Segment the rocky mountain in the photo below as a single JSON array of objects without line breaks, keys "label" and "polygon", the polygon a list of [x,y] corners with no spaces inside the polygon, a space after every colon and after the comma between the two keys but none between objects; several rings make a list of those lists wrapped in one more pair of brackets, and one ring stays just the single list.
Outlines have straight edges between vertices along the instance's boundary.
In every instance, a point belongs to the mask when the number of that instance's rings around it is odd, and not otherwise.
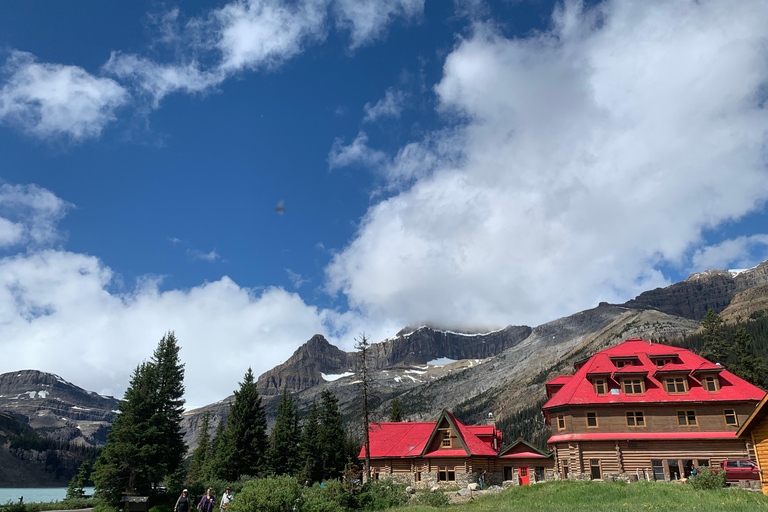
[{"label": "rocky mountain", "polygon": [[[405,330],[382,342],[371,344],[369,364],[375,369],[393,368],[405,365],[423,364],[439,358],[459,359],[482,359],[494,356],[524,340],[533,330],[526,326],[511,326],[489,333],[468,334],[439,330],[424,326],[410,331]],[[351,374],[357,371],[359,362],[355,353],[347,353],[332,345],[322,335],[315,335],[303,345],[284,363],[261,375],[257,383],[260,394],[267,396],[282,394],[283,387],[293,393],[334,380],[341,375]]]},{"label": "rocky mountain", "polygon": [[94,392],[85,390],[55,375],[34,370],[21,370],[0,375],[0,411],[11,413],[38,432],[50,438],[78,443],[90,446],[100,446],[106,443],[106,435],[116,414],[119,401],[112,397],[101,396]]},{"label": "rocky mountain", "polygon": [[654,309],[668,314],[696,320],[701,320],[710,308],[719,313],[727,308],[737,294],[746,290],[768,282],[768,260],[752,268],[744,271],[710,270],[700,273],[691,274],[686,280],[663,288],[659,288],[641,293],[638,297],[625,303],[624,306],[635,309]]}]

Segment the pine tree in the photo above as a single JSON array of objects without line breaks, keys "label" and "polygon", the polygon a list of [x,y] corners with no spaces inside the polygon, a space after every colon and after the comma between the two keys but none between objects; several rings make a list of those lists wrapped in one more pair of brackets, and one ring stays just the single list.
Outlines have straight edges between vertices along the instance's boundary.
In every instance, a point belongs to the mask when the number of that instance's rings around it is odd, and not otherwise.
[{"label": "pine tree", "polygon": [[703,336],[705,341],[704,347],[701,356],[715,363],[726,364],[730,352],[730,348],[726,340],[724,329],[724,320],[710,308],[702,321]]},{"label": "pine tree", "polygon": [[360,370],[359,386],[360,394],[360,402],[362,410],[365,462],[364,472],[366,481],[370,481],[370,442],[369,427],[370,423],[369,419],[369,393],[371,381],[368,365],[368,353],[369,343],[365,333],[361,333],[359,340],[357,337],[355,347],[358,351]]},{"label": "pine tree", "polygon": [[147,496],[163,481],[169,482],[181,475],[183,457],[187,450],[181,432],[181,414],[183,410],[184,371],[178,357],[179,351],[175,337],[171,331],[161,339],[151,361],[140,364],[134,372],[124,398],[118,407],[119,412],[107,437],[107,443],[95,465],[93,479],[99,494],[112,504],[118,504],[121,492],[128,491]]},{"label": "pine tree", "polygon": [[211,460],[211,444],[209,432],[208,433],[210,418],[210,411],[206,411],[202,418],[199,430],[198,441],[198,445],[193,452],[193,455],[186,480],[188,484],[193,483],[197,483],[208,478],[208,472]]},{"label": "pine tree", "polygon": [[153,425],[156,426],[158,451],[153,481],[157,483],[162,482],[164,478],[177,474],[182,467],[184,457],[187,449],[181,428],[182,416],[184,409],[184,364],[180,362],[179,355],[180,348],[173,332],[169,332],[160,341],[151,360],[157,374],[157,395],[158,405],[154,415]]},{"label": "pine tree", "polygon": [[320,437],[319,412],[317,407],[317,403],[313,399],[308,417],[304,425],[301,438],[301,452],[302,464],[301,479],[305,481],[314,482],[320,481],[323,477],[322,468],[322,447]]},{"label": "pine tree", "polygon": [[399,399],[395,398],[391,403],[390,414],[390,422],[399,422],[403,421],[403,412],[400,404]]},{"label": "pine tree", "polygon": [[291,394],[284,388],[282,400],[279,406],[275,425],[271,432],[269,440],[268,459],[271,472],[275,475],[295,475],[299,464],[299,449],[300,433],[298,429],[298,415]]},{"label": "pine tree", "polygon": [[321,394],[321,408],[319,412],[320,425],[319,430],[319,435],[322,457],[322,473],[324,479],[332,479],[339,478],[343,471],[345,463],[344,448],[346,433],[343,427],[343,420],[338,408],[338,399],[329,390],[324,390]]},{"label": "pine tree", "polygon": [[210,448],[211,456],[208,465],[207,476],[223,479],[222,473],[224,465],[225,455],[225,443],[220,442],[225,438],[226,432],[226,419],[222,418],[217,425],[214,436],[211,441]]},{"label": "pine tree", "polygon": [[156,454],[156,447],[152,445],[155,428],[151,422],[156,406],[156,374],[153,367],[148,363],[144,362],[135,369],[123,400],[118,407],[119,411],[107,436],[107,442],[94,467],[93,479],[98,493],[109,503],[115,505],[119,502],[121,493],[128,490],[146,496],[152,488],[152,468]]},{"label": "pine tree", "polygon": [[234,392],[235,398],[229,412],[226,429],[223,436],[219,441],[219,449],[222,456],[220,474],[224,479],[232,481],[236,480],[242,475],[259,476],[264,470],[267,442],[267,427],[265,414],[251,368],[245,374],[244,380],[240,385],[240,389]]},{"label": "pine tree", "polygon": [[66,499],[75,499],[82,498],[86,495],[84,489],[88,484],[90,479],[91,469],[90,461],[86,460],[79,467],[78,473],[73,477],[69,484],[66,495]]}]

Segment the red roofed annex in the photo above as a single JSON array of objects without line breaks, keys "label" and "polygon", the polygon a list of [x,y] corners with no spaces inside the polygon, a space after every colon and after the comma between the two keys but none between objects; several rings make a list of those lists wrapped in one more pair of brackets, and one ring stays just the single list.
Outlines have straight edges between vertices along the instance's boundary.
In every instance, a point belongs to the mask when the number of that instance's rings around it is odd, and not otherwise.
[{"label": "red roofed annex", "polygon": [[717,365],[685,349],[634,339],[630,339],[575,365],[576,374],[552,379],[545,386],[549,400],[542,408],[553,433],[548,442],[557,470],[562,478],[601,479],[609,475],[625,478],[637,477],[661,480],[674,480],[689,476],[694,467],[719,466],[726,458],[754,458],[750,442],[736,438],[736,432],[766,393]]},{"label": "red roofed annex", "polygon": [[[548,469],[551,479],[554,466],[550,455],[542,452],[520,440],[501,452],[502,436],[493,423],[486,425],[465,425],[444,409],[436,422],[387,422],[371,424],[369,428],[370,442],[371,470],[373,479],[386,478],[417,487],[429,487],[439,484],[462,486],[477,482],[480,474],[485,471],[485,484],[501,484],[502,480],[512,480],[518,474],[533,482],[538,475],[542,481]],[[365,456],[364,446],[358,456],[362,460]]]}]

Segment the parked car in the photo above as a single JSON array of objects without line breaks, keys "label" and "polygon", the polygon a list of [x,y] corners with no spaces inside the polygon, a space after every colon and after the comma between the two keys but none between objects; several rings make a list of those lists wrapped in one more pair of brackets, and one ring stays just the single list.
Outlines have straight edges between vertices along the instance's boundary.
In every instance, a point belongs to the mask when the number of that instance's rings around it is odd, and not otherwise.
[{"label": "parked car", "polygon": [[[745,459],[726,459],[722,465],[726,473],[726,482],[737,482],[743,480],[760,480],[760,472],[759,468],[755,462]],[[718,473],[721,469],[717,468],[713,470]]]}]

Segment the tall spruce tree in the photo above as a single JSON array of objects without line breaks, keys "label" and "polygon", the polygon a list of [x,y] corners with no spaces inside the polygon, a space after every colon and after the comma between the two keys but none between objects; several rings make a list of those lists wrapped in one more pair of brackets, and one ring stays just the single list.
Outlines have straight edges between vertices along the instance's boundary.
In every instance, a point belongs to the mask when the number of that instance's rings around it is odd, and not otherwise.
[{"label": "tall spruce tree", "polygon": [[184,365],[179,358],[180,349],[174,332],[168,332],[160,341],[152,357],[151,361],[157,374],[157,407],[155,411],[153,424],[156,428],[157,437],[156,444],[159,448],[158,458],[154,467],[153,481],[158,484],[168,477],[176,476],[183,467],[183,462],[187,449],[181,428],[182,416],[184,409]]},{"label": "tall spruce tree", "polygon": [[279,406],[275,425],[271,432],[269,440],[268,458],[270,471],[275,475],[295,475],[298,469],[300,457],[299,452],[300,432],[298,426],[298,414],[293,402],[291,394],[284,388],[282,400]]},{"label": "tall spruce tree", "polygon": [[371,386],[371,376],[369,371],[368,358],[369,341],[365,333],[360,333],[359,338],[355,338],[356,343],[355,347],[358,351],[358,355],[360,370],[359,387],[361,412],[364,444],[364,452],[365,456],[364,473],[367,482],[370,478],[370,439],[369,430],[370,426],[369,407],[369,394]]},{"label": "tall spruce tree", "polygon": [[134,372],[124,398],[118,407],[119,412],[107,437],[107,442],[94,468],[93,479],[98,493],[112,504],[118,504],[121,492],[129,491],[145,495],[149,494],[162,482],[176,477],[181,473],[183,459],[186,449],[181,432],[181,413],[183,409],[183,391],[184,366],[179,359],[179,348],[174,334],[170,331],[161,340],[150,362],[141,363]]},{"label": "tall spruce tree", "polygon": [[341,477],[345,464],[344,447],[346,435],[343,425],[343,420],[338,407],[338,398],[328,390],[324,390],[321,394],[321,407],[319,413],[320,424],[319,429],[319,437],[322,454],[322,473],[324,479],[334,479]]},{"label": "tall spruce tree", "polygon": [[107,436],[107,442],[94,467],[93,479],[96,487],[96,492],[112,505],[119,503],[121,493],[129,491],[144,495],[148,494],[152,488],[153,467],[155,454],[152,419],[156,404],[156,381],[154,369],[149,363],[144,362],[135,369],[123,400],[118,407],[119,411]]},{"label": "tall spruce tree", "polygon": [[301,458],[302,462],[301,479],[310,482],[316,482],[322,480],[323,476],[322,449],[320,434],[319,413],[316,401],[314,399],[311,405],[309,414],[303,428],[301,439]]},{"label": "tall spruce tree", "polygon": [[395,398],[391,404],[389,417],[391,422],[399,422],[403,421],[403,412],[398,398]]},{"label": "tall spruce tree", "polygon": [[224,479],[222,474],[223,462],[225,458],[225,444],[221,442],[225,438],[226,422],[226,418],[221,418],[217,425],[215,433],[211,441],[210,450],[211,456],[208,462],[208,476]]},{"label": "tall spruce tree", "polygon": [[267,446],[267,431],[266,417],[251,368],[248,368],[243,381],[240,385],[240,389],[234,392],[234,402],[230,409],[226,427],[223,438],[219,440],[219,450],[222,456],[219,472],[224,479],[234,481],[242,475],[258,476],[262,474],[265,468],[265,457]]},{"label": "tall spruce tree", "polygon": [[212,454],[209,430],[210,418],[210,411],[206,411],[201,420],[198,438],[198,445],[193,452],[192,460],[190,464],[186,480],[188,484],[201,482],[209,477],[209,471],[211,464]]}]

